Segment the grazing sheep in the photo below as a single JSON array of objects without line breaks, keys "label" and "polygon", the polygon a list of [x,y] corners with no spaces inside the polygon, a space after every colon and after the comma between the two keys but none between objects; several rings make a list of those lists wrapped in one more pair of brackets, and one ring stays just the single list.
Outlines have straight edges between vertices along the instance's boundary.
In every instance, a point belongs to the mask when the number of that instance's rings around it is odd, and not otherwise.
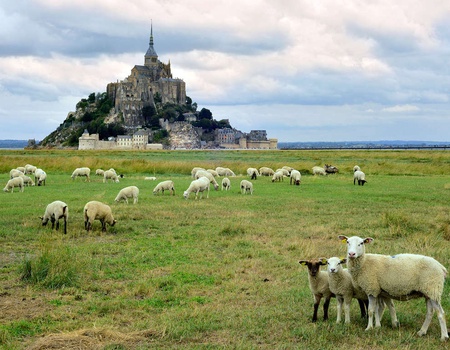
[{"label": "grazing sheep", "polygon": [[300,185],[301,181],[301,173],[297,170],[293,169],[290,174],[290,186],[293,182],[296,185]]},{"label": "grazing sheep", "polygon": [[201,177],[207,177],[210,181],[211,184],[213,184],[215,190],[218,190],[219,186],[213,175],[209,172],[205,170],[198,170],[196,174],[195,175],[195,179],[199,179]]},{"label": "grazing sheep", "polygon": [[279,182],[284,181],[284,173],[281,171],[277,171],[273,174],[272,178],[272,182],[278,181]]},{"label": "grazing sheep", "polygon": [[23,175],[25,174],[21,171],[17,169],[13,169],[11,170],[10,171],[10,179],[15,178],[13,177],[18,177],[22,175]]},{"label": "grazing sheep", "polygon": [[261,167],[259,170],[260,175],[263,176],[273,176],[275,172],[271,168],[267,167]]},{"label": "grazing sheep", "polygon": [[195,174],[197,173],[197,171],[201,170],[205,170],[204,168],[200,167],[195,167],[191,170],[191,174],[192,178],[196,179],[195,178]]},{"label": "grazing sheep", "polygon": [[[38,186],[44,185],[45,187],[47,175],[46,172],[41,169],[37,169],[35,174],[38,174],[36,180]],[[39,172],[37,171],[40,170]]]},{"label": "grazing sheep", "polygon": [[102,225],[102,231],[106,233],[106,222],[111,226],[113,226],[117,223],[113,216],[110,206],[107,205],[98,201],[89,201],[85,206],[83,211],[84,213],[84,220],[86,232],[92,229],[92,225],[94,220],[99,220]]},{"label": "grazing sheep", "polygon": [[64,222],[64,234],[68,233],[67,232],[68,210],[67,204],[61,201],[57,200],[47,205],[45,212],[43,217],[40,217],[43,226],[46,226],[49,220],[51,221],[52,225],[52,229],[54,229],[56,221],[56,230],[59,230],[59,219],[63,218]]},{"label": "grazing sheep", "polygon": [[[339,239],[347,243],[348,269],[355,285],[361,288],[369,297],[369,306],[368,310],[369,320],[366,330],[373,328],[373,315],[378,306],[378,296],[404,301],[415,298],[425,297],[427,309],[425,321],[417,334],[421,336],[426,334],[434,312],[436,311],[441,330],[441,340],[445,342],[449,337],[444,312],[441,303],[441,299],[447,274],[446,268],[436,260],[428,256],[412,254],[385,255],[365,253],[365,245],[373,242],[373,238],[347,237],[340,234]],[[376,328],[381,326],[379,315],[376,311],[375,316]]]},{"label": "grazing sheep", "polygon": [[24,191],[24,182],[22,178],[23,177],[16,177],[14,178],[9,180],[3,190],[5,192],[9,192],[10,189],[12,194],[14,191],[14,187],[18,187],[21,193],[22,192]]},{"label": "grazing sheep", "polygon": [[257,176],[259,176],[259,172],[258,169],[254,168],[248,168],[247,171],[247,175],[251,177],[252,180],[257,179]]},{"label": "grazing sheep", "polygon": [[183,198],[188,199],[191,192],[195,192],[195,199],[197,199],[199,193],[201,194],[200,199],[202,199],[203,193],[205,191],[207,191],[207,197],[205,198],[209,198],[210,182],[210,180],[206,177],[199,177],[201,178],[192,181],[190,185],[186,191],[184,191]]},{"label": "grazing sheep", "polygon": [[216,171],[213,169],[207,169],[206,171],[210,173],[215,177],[218,177],[219,176],[217,172],[218,171]]},{"label": "grazing sheep", "polygon": [[278,172],[284,173],[282,174],[286,177],[289,177],[290,176],[290,172],[287,169],[283,168],[280,168],[278,169],[275,170],[275,173]]},{"label": "grazing sheep", "polygon": [[37,168],[34,173],[35,181],[36,183],[40,177],[40,175],[44,173],[44,172],[41,168]]},{"label": "grazing sheep", "polygon": [[25,174],[25,167],[17,167],[16,169],[20,171],[24,174]]},{"label": "grazing sheep", "polygon": [[175,193],[174,182],[171,180],[165,180],[167,181],[163,181],[157,184],[153,191],[154,196],[160,192],[164,195],[164,191],[167,190],[173,195],[175,195]]},{"label": "grazing sheep", "polygon": [[98,176],[103,176],[104,174],[104,170],[102,169],[96,169],[95,175]]},{"label": "grazing sheep", "polygon": [[24,174],[34,174],[34,173],[37,168],[38,167],[28,164],[25,166],[25,170]]},{"label": "grazing sheep", "polygon": [[326,173],[324,168],[318,166],[314,166],[312,169],[313,173],[313,175],[327,175],[327,173]]},{"label": "grazing sheep", "polygon": [[144,180],[146,180],[155,181],[157,178],[153,176],[151,177],[145,177]]},{"label": "grazing sheep", "polygon": [[337,167],[335,166],[330,165],[326,164],[325,165],[324,169],[327,174],[331,174],[338,173],[339,171]]},{"label": "grazing sheep", "polygon": [[234,172],[231,169],[222,167],[218,167],[214,170],[217,172],[218,176],[236,176]]},{"label": "grazing sheep", "polygon": [[73,172],[71,176],[72,180],[73,180],[77,177],[85,176],[86,178],[85,182],[86,181],[90,181],[90,168],[86,167],[81,167],[83,168],[76,168]]},{"label": "grazing sheep", "polygon": [[120,200],[124,200],[128,205],[128,198],[133,198],[133,204],[136,204],[138,201],[139,191],[138,187],[134,186],[129,186],[120,190],[118,194],[115,199],[116,202],[120,202]]},{"label": "grazing sheep", "polygon": [[293,172],[291,171],[295,169],[289,166],[284,166],[281,168],[287,170],[289,174],[288,176],[290,176],[291,172]]},{"label": "grazing sheep", "polygon": [[230,190],[231,186],[231,182],[229,178],[228,177],[224,177],[226,178],[223,178],[221,183],[222,187],[222,191],[223,190],[225,189],[226,191]]},{"label": "grazing sheep", "polygon": [[356,164],[353,168],[353,172],[360,171],[361,171],[361,168],[357,165]]},{"label": "grazing sheep", "polygon": [[246,180],[242,180],[240,183],[240,187],[242,195],[243,194],[250,193],[252,196],[253,190],[253,185],[250,181]]},{"label": "grazing sheep", "polygon": [[24,186],[35,186],[35,182],[28,176],[23,174],[20,177],[22,178],[24,182]]},{"label": "grazing sheep", "polygon": [[359,185],[364,186],[364,185],[367,181],[365,180],[365,176],[364,172],[360,171],[355,171],[354,174],[354,186],[357,180],[358,184]]},{"label": "grazing sheep", "polygon": [[119,179],[116,173],[113,169],[111,169],[106,171],[105,170],[104,175],[103,182],[106,183],[109,178],[112,182],[114,182],[119,183]]},{"label": "grazing sheep", "polygon": [[312,322],[317,322],[317,317],[318,309],[322,298],[325,298],[324,305],[323,303],[324,320],[328,320],[328,311],[331,298],[336,296],[330,291],[329,285],[329,280],[328,275],[326,271],[320,271],[320,266],[326,265],[326,259],[322,258],[318,258],[320,259],[302,260],[299,261],[300,265],[308,267],[308,275],[309,285],[314,298],[314,309],[313,313]]}]

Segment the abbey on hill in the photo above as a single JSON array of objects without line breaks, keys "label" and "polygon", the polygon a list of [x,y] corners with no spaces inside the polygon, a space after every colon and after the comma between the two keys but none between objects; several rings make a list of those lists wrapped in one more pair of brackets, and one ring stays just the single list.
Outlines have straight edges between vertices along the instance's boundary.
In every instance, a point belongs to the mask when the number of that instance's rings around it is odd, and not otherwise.
[{"label": "abbey on hill", "polygon": [[[186,85],[183,80],[172,76],[170,60],[167,64],[160,61],[154,48],[153,31],[151,27],[149,46],[144,56],[144,65],[135,65],[131,70],[131,74],[123,80],[108,84],[106,90],[106,96],[112,103],[111,111],[104,121],[105,124],[121,124],[125,127],[127,135],[119,135],[103,140],[99,134],[85,130],[78,140],[78,149],[150,149],[161,148],[182,149],[219,148],[240,149],[244,148],[265,149],[277,149],[277,139],[267,139],[266,130],[253,130],[249,133],[244,133],[231,127],[228,120],[224,119],[218,122],[212,119],[212,114],[208,111],[210,115],[205,117],[194,108],[188,113],[183,112],[174,117],[168,118],[157,115],[157,109],[168,104],[186,107],[192,105],[187,105]],[[167,136],[167,140],[164,145],[156,143],[154,135],[162,130]],[[205,129],[205,118],[207,123],[216,125]],[[148,117],[148,109],[154,112],[152,116]],[[149,124],[156,120],[156,124],[149,128]]]}]

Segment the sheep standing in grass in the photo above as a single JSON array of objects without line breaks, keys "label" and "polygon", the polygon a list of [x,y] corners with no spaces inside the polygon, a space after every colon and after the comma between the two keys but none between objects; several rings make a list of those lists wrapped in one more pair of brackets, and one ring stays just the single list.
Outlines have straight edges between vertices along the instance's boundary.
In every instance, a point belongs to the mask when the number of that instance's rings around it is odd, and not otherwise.
[{"label": "sheep standing in grass", "polygon": [[124,200],[128,205],[128,198],[133,198],[133,204],[136,204],[138,201],[139,191],[138,187],[134,186],[129,186],[120,190],[118,194],[115,199],[116,202],[120,202],[120,200]]},{"label": "sheep standing in grass", "polygon": [[34,174],[34,173],[37,168],[37,167],[30,164],[28,164],[25,166],[25,170],[24,174]]},{"label": "sheep standing in grass", "polygon": [[197,173],[197,171],[201,170],[205,170],[204,168],[200,167],[195,167],[191,170],[191,174],[192,178],[196,179],[195,178],[195,174]]},{"label": "sheep standing in grass", "polygon": [[357,165],[356,164],[353,168],[353,172],[360,171],[361,171],[361,168]]},{"label": "sheep standing in grass", "polygon": [[38,186],[44,185],[45,187],[47,175],[46,172],[41,169],[37,169],[35,172],[35,180]]},{"label": "sheep standing in grass", "polygon": [[98,201],[89,201],[85,206],[83,211],[84,213],[84,220],[86,232],[92,229],[92,225],[94,220],[99,220],[102,225],[102,231],[106,233],[106,222],[111,226],[113,226],[117,223],[112,214],[111,208],[107,205]]},{"label": "sheep standing in grass", "polygon": [[278,181],[279,182],[284,181],[284,173],[282,171],[278,171],[274,173],[272,177],[272,182]]},{"label": "sheep standing in grass", "polygon": [[86,178],[85,182],[86,181],[90,181],[90,168],[86,167],[81,167],[83,168],[76,168],[73,172],[71,176],[72,180],[75,180],[76,176],[77,177],[85,176]]},{"label": "sheep standing in grass", "polygon": [[299,261],[300,265],[307,266],[308,270],[308,275],[309,285],[314,298],[314,309],[313,313],[312,322],[316,322],[317,320],[318,309],[322,298],[326,298],[323,305],[324,320],[328,320],[328,311],[331,298],[336,296],[330,291],[329,285],[329,280],[328,275],[326,271],[320,271],[320,267],[326,264],[326,259],[322,258],[318,258],[320,259],[302,260]]},{"label": "sheep standing in grass", "polygon": [[199,170],[195,175],[195,179],[199,179],[201,177],[207,177],[210,181],[210,182],[214,187],[215,190],[218,190],[219,186],[213,175],[209,172],[205,170]]},{"label": "sheep standing in grass", "polygon": [[24,175],[25,174],[21,171],[17,169],[11,169],[10,172],[10,179]]},{"label": "sheep standing in grass", "polygon": [[111,169],[104,172],[103,182],[106,183],[109,179],[113,182],[119,183],[119,179],[116,173],[113,169]]},{"label": "sheep standing in grass", "polygon": [[289,166],[283,166],[282,169],[286,169],[288,172],[289,173],[288,175],[289,177],[292,171],[293,170],[295,169]]},{"label": "sheep standing in grass", "polygon": [[3,190],[5,192],[9,192],[10,189],[12,194],[14,192],[14,188],[17,187],[19,188],[20,192],[23,192],[24,190],[24,180],[21,178],[23,177],[16,177],[14,178],[9,180]]},{"label": "sheep standing in grass", "polygon": [[[355,285],[360,288],[368,295],[369,303],[369,318],[366,330],[373,328],[373,314],[378,307],[378,296],[404,301],[415,298],[425,297],[427,309],[425,321],[417,334],[421,336],[426,334],[434,312],[436,311],[441,330],[441,340],[445,341],[449,338],[444,311],[441,305],[441,299],[447,274],[446,268],[436,260],[428,256],[412,254],[385,255],[365,253],[365,245],[373,242],[373,238],[347,237],[342,235],[338,238],[347,244],[348,269]],[[381,327],[379,312],[375,312],[375,327]]]},{"label": "sheep standing in grass", "polygon": [[274,170],[268,167],[261,167],[259,170],[260,175],[263,176],[273,176],[274,172],[275,174]]},{"label": "sheep standing in grass", "polygon": [[364,185],[367,181],[365,179],[365,173],[361,171],[355,171],[354,174],[354,186],[357,180],[358,184],[359,185],[364,186]]},{"label": "sheep standing in grass", "polygon": [[313,175],[327,175],[327,173],[326,173],[324,168],[318,166],[314,166],[312,169]]},{"label": "sheep standing in grass", "polygon": [[25,167],[17,167],[16,169],[20,171],[24,174],[25,174]]},{"label": "sheep standing in grass", "polygon": [[251,177],[252,181],[253,179],[257,179],[257,175],[258,176],[260,175],[258,169],[254,168],[248,168],[247,171],[247,175]]},{"label": "sheep standing in grass", "polygon": [[159,193],[160,191],[164,195],[164,190],[171,191],[169,192],[173,195],[175,195],[175,193],[174,182],[171,180],[165,180],[167,181],[163,181],[157,184],[153,190],[153,194],[155,195]]},{"label": "sheep standing in grass", "polygon": [[102,169],[96,169],[95,175],[98,176],[104,176],[104,170]]},{"label": "sheep standing in grass", "polygon": [[250,181],[246,180],[242,180],[240,183],[240,187],[242,195],[243,194],[250,193],[252,196],[253,192],[253,185]]},{"label": "sheep standing in grass", "polygon": [[202,199],[203,193],[205,190],[207,193],[207,197],[205,198],[209,198],[210,182],[210,180],[206,177],[199,177],[201,178],[192,181],[190,185],[186,191],[184,191],[183,197],[188,200],[190,193],[194,192],[195,194],[195,199],[199,198],[198,197],[198,193],[200,193],[200,199]]},{"label": "sheep standing in grass", "polygon": [[230,190],[231,186],[230,178],[226,177],[222,179],[222,190],[226,189],[225,190],[227,191]]},{"label": "sheep standing in grass", "polygon": [[61,201],[57,200],[47,205],[45,212],[43,217],[40,217],[43,226],[46,226],[49,220],[51,221],[52,225],[52,229],[54,229],[56,221],[56,230],[59,230],[59,219],[63,218],[64,222],[64,234],[68,233],[67,232],[68,210],[67,204]]},{"label": "sheep standing in grass", "polygon": [[219,177],[220,176],[236,176],[234,172],[231,169],[222,167],[216,167],[216,169],[215,169]]},{"label": "sheep standing in grass", "polygon": [[22,178],[24,182],[24,186],[35,186],[35,182],[28,176],[23,174],[20,177]]},{"label": "sheep standing in grass", "polygon": [[292,169],[290,175],[290,186],[293,182],[296,185],[300,185],[301,181],[301,174],[298,170]]},{"label": "sheep standing in grass", "polygon": [[217,172],[218,171],[216,171],[213,169],[207,169],[206,171],[208,172],[215,177],[218,177],[219,176]]}]

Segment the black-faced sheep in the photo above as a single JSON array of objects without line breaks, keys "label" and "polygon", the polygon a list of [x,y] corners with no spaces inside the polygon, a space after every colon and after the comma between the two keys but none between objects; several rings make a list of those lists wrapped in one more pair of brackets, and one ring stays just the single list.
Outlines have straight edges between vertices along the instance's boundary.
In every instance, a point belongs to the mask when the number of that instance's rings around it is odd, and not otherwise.
[{"label": "black-faced sheep", "polygon": [[60,229],[59,228],[59,221],[62,217],[64,221],[64,234],[68,233],[67,232],[68,210],[67,204],[63,202],[58,200],[51,203],[47,205],[45,212],[43,217],[40,217],[43,226],[46,226],[49,220],[51,221],[52,225],[52,229],[54,229],[56,221],[56,230]]},{"label": "black-faced sheep", "polygon": [[103,232],[106,232],[106,222],[111,226],[113,226],[117,223],[112,214],[111,208],[107,205],[98,201],[89,201],[85,206],[83,211],[84,213],[84,220],[86,232],[92,229],[92,225],[94,220],[99,220],[101,223]]},{"label": "black-faced sheep", "polygon": [[[378,306],[378,296],[404,301],[415,298],[424,297],[426,301],[427,309],[425,321],[417,334],[421,336],[426,334],[434,312],[436,311],[441,330],[441,340],[445,341],[449,338],[444,311],[441,305],[441,299],[447,274],[446,268],[436,260],[428,256],[414,254],[382,255],[365,253],[365,245],[373,242],[373,238],[347,237],[342,235],[338,238],[347,244],[347,265],[353,281],[356,286],[361,288],[368,296],[369,302],[369,321],[366,330],[373,328],[373,315]],[[381,326],[378,312],[375,312],[375,327]]]},{"label": "black-faced sheep", "polygon": [[292,169],[290,175],[290,185],[294,183],[296,185],[300,185],[301,181],[301,174],[298,170]]},{"label": "black-faced sheep", "polygon": [[358,184],[359,185],[364,186],[364,185],[367,181],[365,180],[365,176],[364,172],[358,170],[354,172],[354,186],[357,180]]},{"label": "black-faced sheep", "polygon": [[116,202],[120,202],[120,200],[124,200],[128,205],[128,198],[133,198],[133,204],[136,204],[138,201],[139,192],[139,188],[136,186],[129,186],[120,190],[118,194],[115,199]]},{"label": "black-faced sheep", "polygon": [[259,175],[259,173],[258,169],[250,167],[250,168],[247,169],[247,175],[251,177],[251,180],[256,180]]}]

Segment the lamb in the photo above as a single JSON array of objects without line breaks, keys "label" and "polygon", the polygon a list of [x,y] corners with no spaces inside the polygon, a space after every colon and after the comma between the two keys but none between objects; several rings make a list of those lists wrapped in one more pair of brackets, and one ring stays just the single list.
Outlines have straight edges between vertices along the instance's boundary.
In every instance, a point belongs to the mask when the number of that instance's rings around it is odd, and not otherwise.
[{"label": "lamb", "polygon": [[21,171],[17,169],[11,169],[10,172],[10,179],[15,178],[13,177],[18,177],[22,175],[23,175],[25,174]]},{"label": "lamb", "polygon": [[339,171],[337,167],[335,166],[330,165],[326,164],[325,163],[325,168],[324,166],[325,171],[327,174],[331,174],[338,173]]},{"label": "lamb", "polygon": [[354,172],[354,186],[357,180],[358,184],[359,185],[364,186],[364,185],[367,181],[365,179],[365,173],[357,170],[357,171]]},{"label": "lamb", "polygon": [[231,169],[222,167],[218,167],[214,170],[217,172],[218,176],[236,176],[234,172]]},{"label": "lamb", "polygon": [[204,176],[205,177],[206,177],[209,179],[211,184],[213,184],[215,190],[218,190],[219,186],[213,175],[209,172],[205,170],[198,170],[196,174],[195,175],[195,179],[197,179]]},{"label": "lamb", "polygon": [[175,193],[174,182],[171,180],[167,180],[159,183],[157,185],[153,190],[153,194],[155,195],[159,193],[161,191],[164,196],[164,191],[167,190],[173,195],[175,195]]},{"label": "lamb", "polygon": [[226,189],[225,190],[227,191],[230,190],[231,186],[231,183],[228,177],[226,177],[222,179],[222,190]]},{"label": "lamb", "polygon": [[183,198],[188,199],[191,192],[195,192],[195,199],[197,199],[198,195],[198,193],[202,193],[201,194],[200,198],[202,199],[203,193],[205,191],[207,191],[207,197],[205,198],[209,198],[210,182],[210,180],[206,177],[199,177],[201,178],[192,181],[190,185],[186,191],[184,191]]},{"label": "lamb", "polygon": [[293,182],[296,185],[300,185],[301,181],[301,174],[298,170],[292,169],[290,175],[290,186]]},{"label": "lamb", "polygon": [[111,227],[115,225],[116,221],[112,214],[111,208],[107,205],[98,201],[89,201],[85,206],[83,211],[84,213],[84,218],[85,228],[88,232],[92,229],[92,225],[94,220],[99,220],[102,225],[102,231],[106,233],[106,223],[108,223]]},{"label": "lamb", "polygon": [[[425,297],[427,308],[425,321],[417,334],[421,336],[426,334],[434,312],[436,310],[441,330],[441,341],[449,339],[444,312],[441,301],[447,271],[445,267],[433,258],[428,256],[412,254],[400,254],[392,256],[376,254],[365,254],[365,245],[373,242],[373,238],[347,237],[340,234],[339,239],[347,243],[348,268],[355,285],[360,287],[369,297],[369,321],[366,330],[373,328],[373,312],[377,309],[379,296],[405,301],[414,298]],[[376,327],[381,327],[379,313],[375,313]]]},{"label": "lamb", "polygon": [[112,182],[114,182],[118,183],[119,181],[119,179],[116,173],[113,169],[112,169],[105,171],[104,174],[103,182],[106,183],[108,179],[111,179]]},{"label": "lamb", "polygon": [[248,168],[247,171],[247,175],[251,177],[252,181],[253,179],[257,179],[257,176],[259,176],[259,172],[258,169],[254,168]]},{"label": "lamb", "polygon": [[47,175],[46,172],[41,169],[37,169],[35,172],[35,181],[36,181],[38,186],[44,185],[45,187]]},{"label": "lamb", "polygon": [[24,186],[35,186],[35,182],[28,176],[23,174],[20,177],[22,178],[24,182]]},{"label": "lamb", "polygon": [[240,183],[240,187],[242,195],[243,194],[250,193],[252,196],[253,190],[253,185],[250,181],[246,180],[242,180]]},{"label": "lamb", "polygon": [[275,173],[272,168],[266,167],[261,167],[259,170],[260,175],[263,176],[273,176],[274,172]]},{"label": "lamb", "polygon": [[320,271],[320,266],[326,265],[326,259],[322,258],[318,258],[320,259],[302,260],[299,261],[300,265],[307,266],[308,268],[308,275],[309,285],[314,298],[314,309],[313,313],[312,322],[316,322],[317,320],[318,309],[322,298],[326,298],[323,305],[323,311],[324,315],[323,318],[325,322],[328,318],[328,311],[331,298],[336,296],[331,292],[329,286],[329,282],[328,273],[325,271]]},{"label": "lamb", "polygon": [[118,194],[115,199],[116,202],[120,202],[120,200],[124,200],[128,205],[128,198],[133,198],[133,204],[136,204],[138,201],[139,191],[138,187],[134,186],[129,186],[120,190]]},{"label": "lamb", "polygon": [[73,172],[71,176],[72,180],[79,176],[85,176],[86,178],[85,182],[86,181],[90,181],[90,168],[86,167],[81,167],[83,168],[76,168]]},{"label": "lamb", "polygon": [[17,178],[10,179],[7,183],[3,190],[5,192],[9,192],[10,189],[12,194],[14,191],[14,187],[18,187],[21,193],[22,192],[24,191],[24,182],[22,178],[23,177],[15,177]]},{"label": "lamb", "polygon": [[30,164],[28,164],[25,166],[25,170],[24,174],[33,174],[37,168],[37,167]]},{"label": "lamb", "polygon": [[274,173],[272,177],[272,182],[278,181],[279,182],[284,181],[284,173],[282,171],[278,171]]},{"label": "lamb", "polygon": [[100,176],[104,176],[104,170],[100,169],[96,169],[95,175]]},{"label": "lamb", "polygon": [[68,233],[67,232],[68,210],[67,204],[61,201],[57,200],[47,205],[45,212],[43,217],[40,217],[43,226],[46,226],[49,220],[51,221],[52,225],[52,231],[55,226],[56,221],[56,230],[59,230],[59,219],[63,218],[64,222],[64,234]]},{"label": "lamb", "polygon": [[327,175],[327,173],[326,173],[324,168],[318,166],[314,166],[312,169],[313,173],[313,175]]},{"label": "lamb", "polygon": [[361,168],[357,165],[356,164],[353,168],[353,172],[360,171],[361,171]]}]

